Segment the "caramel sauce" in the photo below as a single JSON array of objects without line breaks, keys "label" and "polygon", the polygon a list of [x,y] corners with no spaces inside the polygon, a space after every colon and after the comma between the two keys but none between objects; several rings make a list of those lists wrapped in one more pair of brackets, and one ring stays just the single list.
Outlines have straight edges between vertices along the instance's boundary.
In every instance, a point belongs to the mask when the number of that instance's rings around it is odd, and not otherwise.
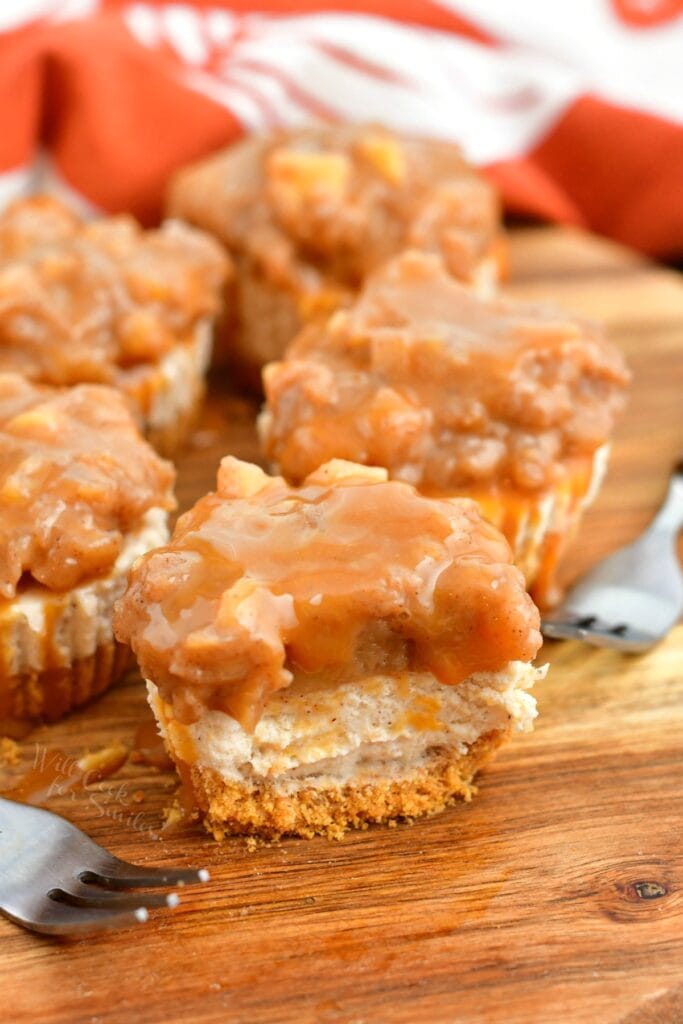
[{"label": "caramel sauce", "polygon": [[155,720],[149,718],[140,724],[136,731],[133,743],[133,750],[129,759],[134,763],[141,763],[162,770],[170,770],[174,765],[165,747],[163,739],[159,734]]},{"label": "caramel sauce", "polygon": [[422,695],[413,699],[404,714],[399,717],[395,723],[394,728],[398,736],[406,727],[418,731],[442,731],[444,726],[439,714],[442,706],[440,700],[434,696]]},{"label": "caramel sauce", "polygon": [[16,719],[12,714],[14,709],[13,702],[4,691],[4,687],[0,685],[0,736],[15,741],[24,739],[32,730],[35,726],[35,722],[29,719]]},{"label": "caramel sauce", "polygon": [[551,608],[559,602],[563,595],[563,588],[558,584],[557,575],[560,560],[571,538],[555,532],[545,535],[543,547],[543,557],[540,563],[539,570],[534,579],[531,591],[538,606],[543,610]]},{"label": "caramel sauce", "polygon": [[154,231],[145,231],[130,217],[122,216],[86,223],[55,198],[35,197],[12,203],[0,217],[0,370],[18,372],[36,381],[58,385],[86,382],[115,383],[125,368],[157,362],[178,340],[188,336],[198,319],[218,312],[221,287],[228,272],[227,258],[215,241],[181,224],[167,224]]},{"label": "caramel sauce", "polygon": [[80,769],[72,770],[74,763],[61,749],[55,748],[45,752],[45,758],[17,779],[15,783],[3,788],[3,795],[20,802],[32,804],[43,804],[58,788],[60,794],[66,794],[84,789],[84,773]]},{"label": "caramel sauce", "polygon": [[216,493],[209,494],[179,520],[171,544],[141,557],[131,572],[129,591],[116,607],[115,630],[119,639],[132,645],[144,675],[154,681],[179,722],[193,722],[205,707],[222,709],[252,729],[269,694],[308,674],[328,673],[334,678],[356,678],[388,668],[380,661],[383,649],[392,653],[388,671],[429,671],[445,684],[455,684],[477,671],[497,671],[511,660],[532,658],[540,645],[537,610],[524,591],[523,577],[510,563],[510,549],[496,529],[484,522],[472,501],[427,499],[406,484],[386,480],[384,472],[336,462],[322,468],[297,489],[231,457],[222,461]]},{"label": "caramel sauce", "polygon": [[609,436],[630,376],[618,351],[604,340],[597,325],[571,319],[556,310],[503,300],[483,301],[453,281],[437,258],[412,251],[394,260],[370,280],[354,306],[304,330],[289,348],[284,361],[267,366],[264,376],[268,415],[263,420],[264,451],[291,481],[298,482],[317,466],[333,457],[387,467],[391,476],[412,483],[428,494],[470,493],[477,487],[493,496],[514,493],[537,496],[561,482],[572,460],[588,459]]},{"label": "caramel sauce", "polygon": [[[126,532],[138,528],[145,512],[152,507],[173,508],[173,467],[158,457],[141,437],[124,397],[112,389],[84,384],[64,391],[34,386],[17,375],[0,373],[0,606],[37,584],[60,593],[109,570],[119,555]],[[51,644],[50,617],[57,613],[48,600],[42,603],[46,617],[45,644]],[[55,667],[51,649],[46,649],[46,668]]]},{"label": "caramel sauce", "polygon": [[41,805],[54,796],[63,796],[84,790],[88,785],[114,776],[128,760],[128,750],[118,744],[92,755],[84,755],[80,758],[74,758],[58,748],[42,748],[37,745],[32,767],[3,789],[3,795],[20,802]]},{"label": "caramel sauce", "polygon": [[180,782],[172,804],[166,811],[166,820],[162,830],[163,837],[180,838],[191,834],[196,831],[197,822],[200,815],[196,803],[195,791],[192,782],[190,766],[180,758],[174,763]]},{"label": "caramel sauce", "polygon": [[57,637],[55,633],[55,626],[62,613],[58,603],[47,600],[42,604],[44,621],[42,634],[38,637],[38,641],[43,647],[42,657],[40,663],[47,672],[63,668],[57,647]]}]

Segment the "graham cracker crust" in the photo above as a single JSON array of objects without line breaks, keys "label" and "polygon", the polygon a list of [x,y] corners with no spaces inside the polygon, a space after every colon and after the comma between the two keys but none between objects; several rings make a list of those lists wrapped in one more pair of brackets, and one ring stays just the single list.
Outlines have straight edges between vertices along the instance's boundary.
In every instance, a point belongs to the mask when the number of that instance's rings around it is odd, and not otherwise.
[{"label": "graham cracker crust", "polygon": [[477,791],[472,778],[508,736],[510,730],[499,730],[480,737],[463,756],[443,747],[435,749],[431,762],[399,780],[318,788],[303,784],[295,793],[281,793],[271,779],[251,785],[224,781],[214,770],[194,765],[189,771],[185,765],[181,774],[204,818],[205,827],[219,841],[231,834],[254,836],[264,839],[275,839],[287,835],[309,838],[320,835],[339,840],[348,828],[363,828],[372,823],[385,823],[438,813],[458,799],[469,801]]},{"label": "graham cracker crust", "polygon": [[123,674],[130,664],[130,650],[114,640],[108,643],[100,645],[92,655],[76,661],[69,666],[0,678],[0,735],[20,737],[32,726],[42,722],[54,722],[102,693]]}]

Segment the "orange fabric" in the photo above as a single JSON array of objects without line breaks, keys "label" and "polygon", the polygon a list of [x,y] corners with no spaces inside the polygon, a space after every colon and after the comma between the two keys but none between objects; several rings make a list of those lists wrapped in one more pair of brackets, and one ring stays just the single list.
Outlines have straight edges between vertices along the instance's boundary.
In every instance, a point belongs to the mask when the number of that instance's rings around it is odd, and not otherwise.
[{"label": "orange fabric", "polygon": [[180,160],[190,160],[240,135],[243,129],[231,112],[181,85],[172,73],[174,65],[170,58],[143,50],[124,30],[118,19],[106,16],[78,23],[61,25],[52,30],[48,76],[45,138],[60,173],[97,206],[110,210],[123,210],[131,206],[145,222],[158,217],[160,194],[164,182]]},{"label": "orange fabric", "polygon": [[661,0],[657,2],[643,3],[643,0],[612,0],[612,4],[616,14],[627,24],[639,27],[654,27],[673,20],[683,13],[683,0]]},{"label": "orange fabric", "polygon": [[[481,0],[481,12],[463,1],[463,14],[431,0],[341,0],[333,5],[316,0],[222,3],[218,0],[187,0],[181,5],[160,1],[102,0],[87,17],[61,21],[45,16],[28,21],[16,15],[13,30],[0,34],[0,194],[4,199],[35,186],[39,168],[96,207],[109,211],[130,209],[148,223],[159,217],[164,186],[173,169],[249,132],[312,117],[386,120],[389,126],[461,141],[497,183],[509,211],[588,227],[652,254],[668,256],[683,254],[683,127],[671,113],[677,89],[668,89],[659,66],[680,34],[681,0],[652,0],[646,13],[637,0],[604,0],[596,15],[612,67],[620,67],[619,46],[625,49],[624,75],[607,76],[592,48],[593,67],[577,70],[574,50],[561,57],[556,33],[545,52],[536,38],[516,38],[494,0]],[[627,88],[640,75],[650,47],[659,78],[639,102],[639,91]],[[66,0],[43,0],[59,13]],[[595,86],[607,82],[604,96]]]},{"label": "orange fabric", "polygon": [[519,159],[491,165],[485,169],[485,173],[494,183],[505,199],[506,207],[509,212],[521,215],[531,215],[537,218],[585,227],[587,223],[579,207],[573,203],[557,182],[533,158],[525,157]]},{"label": "orange fabric", "polygon": [[28,27],[8,36],[0,36],[0,100],[2,104],[0,140],[0,170],[9,170],[26,163],[31,158],[41,131],[41,111],[44,93],[43,70],[37,45],[37,33],[35,29]]},{"label": "orange fabric", "polygon": [[[273,15],[290,16],[298,14],[315,13],[325,8],[338,12],[368,14],[429,28],[459,33],[482,42],[493,43],[493,37],[467,19],[429,0],[409,0],[405,2],[388,2],[384,0],[340,0],[333,4],[322,3],[318,0],[302,0],[292,3],[287,0],[266,0],[256,3],[251,0],[231,0],[221,6],[240,13],[251,13],[256,10]],[[130,5],[129,0],[104,0],[103,7],[121,11]],[[194,7],[201,9],[214,9],[222,5],[214,0],[192,0]],[[152,4],[161,7],[169,0],[149,0]]]},{"label": "orange fabric", "polygon": [[683,132],[662,119],[609,105],[595,97],[587,96],[576,101],[561,121],[529,156],[531,163],[557,186],[566,200],[573,203],[593,230],[652,254],[683,251]]}]

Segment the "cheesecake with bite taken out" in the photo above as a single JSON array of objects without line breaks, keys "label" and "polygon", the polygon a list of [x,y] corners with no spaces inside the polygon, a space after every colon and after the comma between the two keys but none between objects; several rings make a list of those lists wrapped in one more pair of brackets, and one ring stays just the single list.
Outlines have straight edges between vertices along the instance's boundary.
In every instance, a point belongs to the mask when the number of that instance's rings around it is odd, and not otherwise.
[{"label": "cheesecake with bite taken out", "polygon": [[340,836],[345,828],[438,812],[456,798],[471,799],[476,772],[515,730],[529,730],[536,712],[529,689],[545,672],[531,665],[540,645],[539,618],[505,540],[468,499],[429,499],[404,482],[388,480],[386,470],[331,460],[295,486],[229,456],[222,461],[216,488],[180,518],[169,544],[138,559],[115,613],[115,635],[133,648],[148,685],[150,702],[170,753],[209,830],[218,838],[229,832],[268,838],[284,834]]}]

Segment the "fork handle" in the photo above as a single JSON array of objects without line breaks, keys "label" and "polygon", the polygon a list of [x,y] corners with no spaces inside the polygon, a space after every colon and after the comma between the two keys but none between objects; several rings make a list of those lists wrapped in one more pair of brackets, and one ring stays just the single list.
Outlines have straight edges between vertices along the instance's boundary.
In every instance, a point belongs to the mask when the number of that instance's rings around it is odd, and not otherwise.
[{"label": "fork handle", "polygon": [[683,527],[683,460],[681,460],[676,467],[671,478],[666,498],[650,526],[653,531],[663,532],[675,534]]}]

